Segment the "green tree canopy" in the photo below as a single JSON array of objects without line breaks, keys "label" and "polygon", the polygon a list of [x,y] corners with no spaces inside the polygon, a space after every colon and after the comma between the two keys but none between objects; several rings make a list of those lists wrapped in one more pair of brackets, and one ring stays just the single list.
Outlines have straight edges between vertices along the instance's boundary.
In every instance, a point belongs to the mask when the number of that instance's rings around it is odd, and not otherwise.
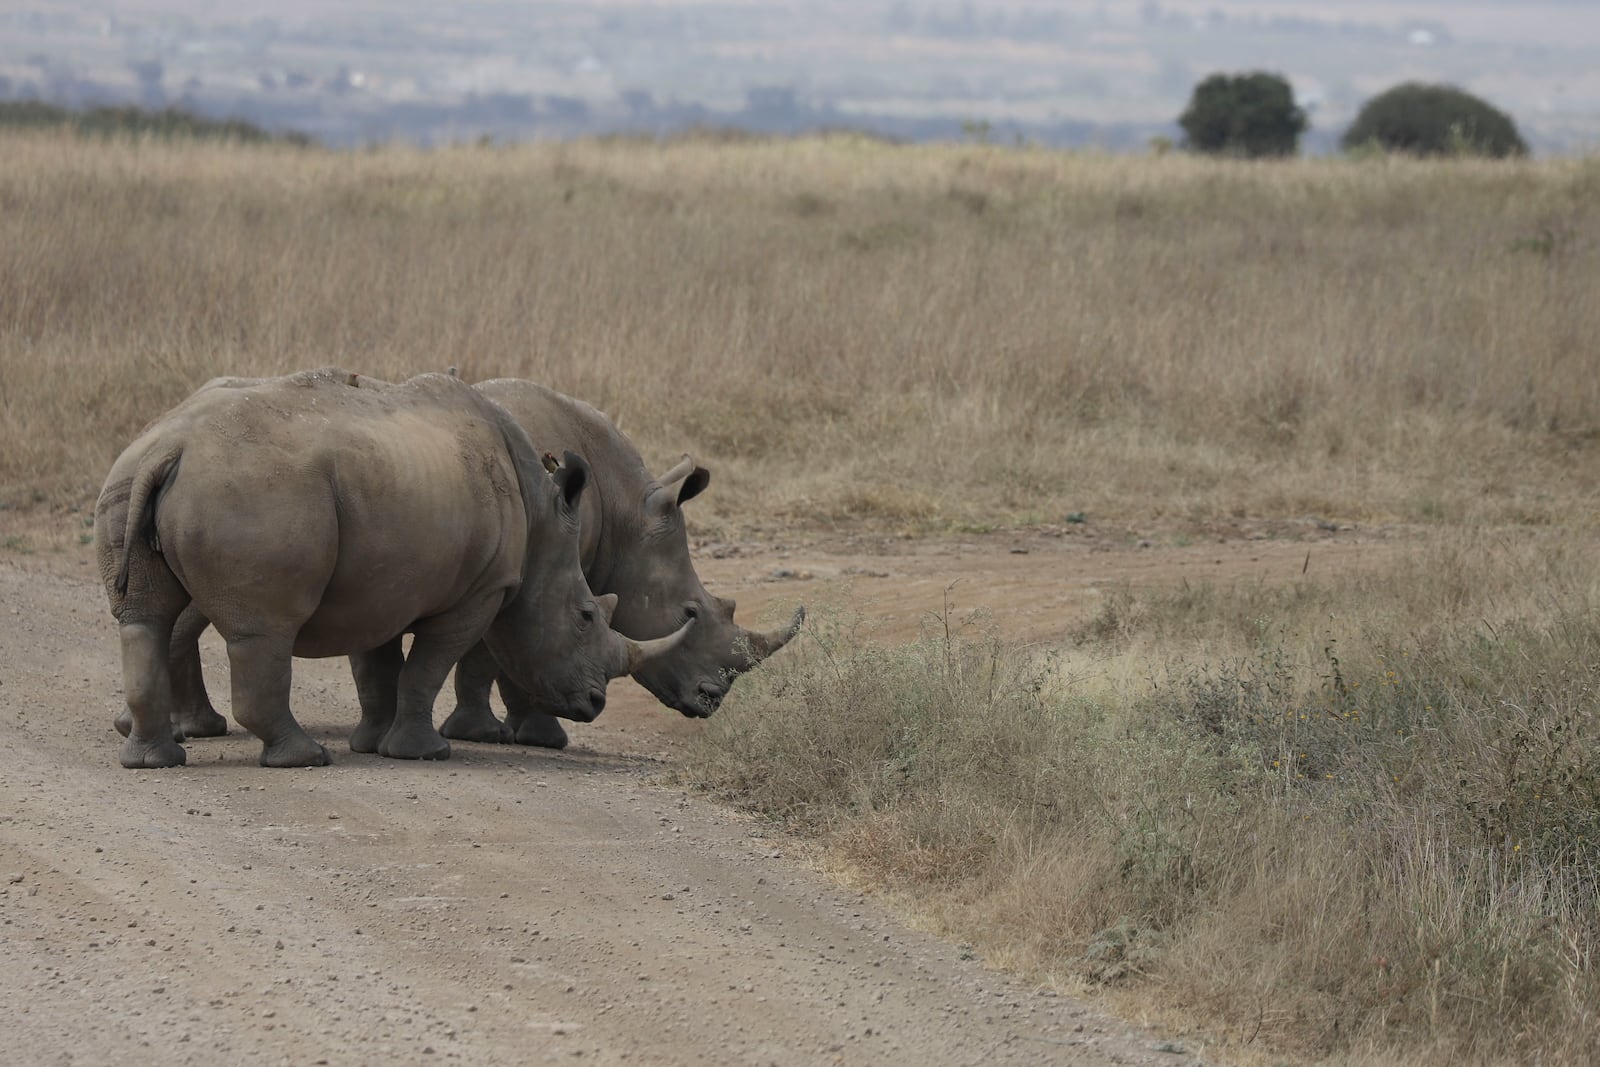
[{"label": "green tree canopy", "polygon": [[1254,157],[1295,155],[1300,137],[1308,125],[1306,113],[1295,104],[1290,84],[1280,75],[1260,71],[1235,75],[1219,73],[1208,76],[1196,86],[1188,106],[1177,121],[1185,133],[1185,147],[1200,152]]},{"label": "green tree canopy", "polygon": [[1368,101],[1343,136],[1341,144],[1347,151],[1374,143],[1388,150],[1414,153],[1419,155],[1472,154],[1499,157],[1525,154],[1528,149],[1511,118],[1483,100],[1453,86],[1408,82],[1394,87]]}]

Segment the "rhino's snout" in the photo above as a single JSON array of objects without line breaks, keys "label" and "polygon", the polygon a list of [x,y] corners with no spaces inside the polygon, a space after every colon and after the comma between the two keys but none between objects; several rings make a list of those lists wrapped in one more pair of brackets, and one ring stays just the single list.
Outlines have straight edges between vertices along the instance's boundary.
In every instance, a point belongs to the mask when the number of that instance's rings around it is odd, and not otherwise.
[{"label": "rhino's snout", "polygon": [[592,712],[591,721],[603,711],[606,703],[606,694],[603,688],[591,688],[588,695],[589,704]]},{"label": "rhino's snout", "polygon": [[727,691],[727,685],[702,680],[693,691],[670,703],[683,715],[690,718],[706,718],[713,714],[719,707]]},{"label": "rhino's snout", "polygon": [[708,716],[719,708],[721,703],[727,692],[727,686],[720,684],[703,680],[698,686],[698,693],[699,705],[703,710],[703,714]]}]

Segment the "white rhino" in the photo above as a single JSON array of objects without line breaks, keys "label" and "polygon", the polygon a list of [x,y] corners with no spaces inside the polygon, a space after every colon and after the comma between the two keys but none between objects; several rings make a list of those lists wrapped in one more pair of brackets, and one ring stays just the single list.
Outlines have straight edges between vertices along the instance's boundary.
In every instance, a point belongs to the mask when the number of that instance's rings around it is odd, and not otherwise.
[{"label": "white rhino", "polygon": [[[735,602],[709,594],[697,576],[689,551],[682,506],[706,488],[711,473],[688,457],[658,479],[651,475],[636,448],[604,414],[585,403],[525,380],[497,378],[474,387],[503,407],[542,447],[578,451],[591,461],[591,485],[580,502],[581,566],[592,590],[618,598],[612,627],[637,639],[665,635],[692,619],[695,626],[678,646],[641,664],[631,674],[662,703],[692,717],[708,716],[719,706],[733,680],[782,647],[798,632],[805,614],[801,607],[788,624],[767,632],[748,631],[734,622]],[[455,681],[456,709],[441,728],[444,736],[458,740],[505,741],[560,748],[568,738],[556,717],[579,719],[534,687],[521,686],[500,668],[487,645],[479,643],[458,664]],[[172,639],[172,676],[181,730],[190,736],[216,736],[227,732],[227,721],[211,707],[202,676],[197,640],[208,624],[204,615],[193,607],[180,618]],[[493,715],[488,698],[498,676],[508,715],[504,725]],[[117,725],[126,734],[130,722],[124,714]]]},{"label": "white rhino", "polygon": [[[148,427],[114,464],[95,510],[99,565],[121,638],[128,725],[120,759],[125,767],[169,767],[186,761],[173,729],[172,628],[182,614],[214,623],[228,645],[235,719],[262,740],[265,766],[324,765],[329,753],[299,726],[289,708],[291,657],[351,656],[363,712],[350,746],[398,758],[446,758],[450,746],[432,725],[432,704],[452,665],[481,639],[516,682],[581,722],[599,713],[608,679],[640,668],[684,639],[687,628],[659,642],[629,642],[608,627],[616,599],[591,595],[578,563],[578,520],[589,466],[573,453],[553,475],[546,472],[525,432],[497,404],[449,375],[425,375],[395,387],[329,368],[275,379],[213,382]],[[414,635],[409,654],[402,655],[402,634]]]},{"label": "white rhino", "polygon": [[[592,589],[619,597],[612,626],[633,637],[661,636],[694,619],[694,629],[679,647],[630,673],[661,702],[689,717],[706,717],[717,709],[733,680],[778,650],[797,634],[806,615],[802,606],[785,625],[768,632],[748,631],[734,622],[735,601],[710,595],[699,579],[690,556],[682,506],[708,486],[711,473],[688,457],[658,479],[651,475],[636,448],[611,420],[590,405],[523,379],[496,379],[474,386],[502,406],[542,446],[580,450],[591,462],[594,483],[581,504],[581,560]],[[560,710],[497,669],[493,656],[480,644],[457,667],[455,686],[457,708],[441,728],[446,737],[484,741],[508,740],[559,749],[567,743]],[[489,693],[497,675],[508,715],[503,727],[490,710]]]}]

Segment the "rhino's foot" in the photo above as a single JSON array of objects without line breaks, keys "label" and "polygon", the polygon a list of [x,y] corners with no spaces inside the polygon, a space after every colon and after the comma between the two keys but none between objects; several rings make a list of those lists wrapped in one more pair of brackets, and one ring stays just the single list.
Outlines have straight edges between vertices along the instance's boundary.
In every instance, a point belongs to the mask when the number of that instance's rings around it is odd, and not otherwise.
[{"label": "rhino's foot", "polygon": [[260,761],[260,766],[281,768],[328,766],[332,763],[331,755],[326,748],[306,734],[300,733],[264,746]]},{"label": "rhino's foot", "polygon": [[493,715],[492,711],[485,705],[474,706],[460,703],[440,728],[441,735],[448,739],[486,743],[509,744],[513,739],[513,731]]},{"label": "rhino's foot", "polygon": [[567,733],[556,717],[542,714],[528,714],[517,724],[514,735],[515,743],[520,745],[560,749],[564,749],[569,741]]},{"label": "rhino's foot", "polygon": [[225,736],[229,729],[228,720],[208,705],[182,713],[178,717],[178,726],[186,737],[191,738]]},{"label": "rhino's foot", "polygon": [[[125,707],[115,719],[113,724],[118,733],[125,738],[131,735],[133,723],[131,711]],[[174,743],[180,744],[186,740],[186,731],[175,722],[172,739]]]},{"label": "rhino's foot", "polygon": [[373,722],[363,719],[351,734],[349,744],[352,752],[371,754],[379,752],[379,746],[390,726],[390,722]]},{"label": "rhino's foot", "polygon": [[450,743],[428,723],[409,727],[393,726],[379,743],[377,752],[386,758],[442,760],[450,758]]},{"label": "rhino's foot", "polygon": [[122,745],[119,756],[122,767],[133,769],[162,768],[185,765],[186,753],[183,747],[175,741],[165,739],[152,741],[131,736]]}]

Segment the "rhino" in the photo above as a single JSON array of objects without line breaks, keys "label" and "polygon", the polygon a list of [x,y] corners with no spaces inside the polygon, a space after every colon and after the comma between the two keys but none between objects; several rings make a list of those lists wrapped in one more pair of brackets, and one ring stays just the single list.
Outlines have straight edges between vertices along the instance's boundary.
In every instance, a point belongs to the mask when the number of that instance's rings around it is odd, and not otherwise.
[{"label": "rhino", "polygon": [[[580,451],[592,464],[592,487],[582,498],[580,513],[580,561],[591,590],[617,598],[611,626],[635,638],[655,638],[693,620],[694,628],[672,652],[652,657],[631,674],[663,704],[691,717],[705,717],[716,711],[733,680],[781,648],[798,633],[806,614],[801,606],[786,625],[766,632],[749,631],[734,623],[735,601],[712,596],[699,581],[690,556],[681,507],[708,487],[711,473],[688,456],[659,478],[652,477],[638,451],[609,418],[588,404],[523,379],[494,379],[474,387],[505,409],[528,433],[547,447]],[[501,670],[489,647],[480,642],[457,665],[455,680],[456,707],[440,731],[446,738],[563,748],[569,740],[557,717],[574,718]],[[228,721],[214,710],[206,693],[197,642],[208,623],[203,613],[192,607],[183,613],[173,633],[171,671],[181,733],[196,737],[226,734]],[[493,714],[488,697],[497,680],[508,714],[504,725]],[[118,729],[127,734],[127,714],[118,719]]]},{"label": "rhino", "polygon": [[[661,636],[691,621],[695,628],[672,653],[654,658],[630,674],[661,703],[689,717],[707,717],[718,708],[734,679],[779,650],[800,631],[806,610],[799,606],[788,623],[768,632],[753,632],[734,623],[735,601],[710,595],[695,572],[688,546],[682,506],[707,488],[711,473],[688,456],[658,478],[651,475],[636,448],[609,418],[588,404],[529,381],[495,378],[474,387],[506,409],[526,431],[545,445],[582,451],[594,468],[593,488],[582,500],[580,558],[591,589],[619,597],[612,624],[619,632],[638,638]],[[556,748],[566,746],[567,734],[555,717],[561,714],[496,666],[494,658],[481,643],[468,652],[455,671],[456,708],[441,728],[444,736],[461,740],[506,741]],[[497,678],[508,719],[502,726],[489,707],[489,692]]]},{"label": "rhino", "polygon": [[119,759],[130,768],[181,766],[187,757],[173,726],[175,625],[182,616],[215,624],[228,646],[235,718],[262,741],[261,764],[274,767],[327,765],[330,753],[299,726],[289,707],[291,657],[350,656],[363,709],[350,748],[394,758],[447,758],[451,747],[433,726],[432,705],[452,665],[480,641],[516,684],[574,720],[591,721],[604,706],[606,682],[673,651],[693,629],[685,626],[658,641],[632,642],[610,628],[617,598],[592,595],[578,563],[579,517],[591,468],[574,452],[549,474],[527,435],[501,406],[452,376],[434,374],[392,386],[330,368],[273,379],[223,379],[208,385],[147,427],[115,462],[96,505],[98,567],[119,628],[129,729]]}]

